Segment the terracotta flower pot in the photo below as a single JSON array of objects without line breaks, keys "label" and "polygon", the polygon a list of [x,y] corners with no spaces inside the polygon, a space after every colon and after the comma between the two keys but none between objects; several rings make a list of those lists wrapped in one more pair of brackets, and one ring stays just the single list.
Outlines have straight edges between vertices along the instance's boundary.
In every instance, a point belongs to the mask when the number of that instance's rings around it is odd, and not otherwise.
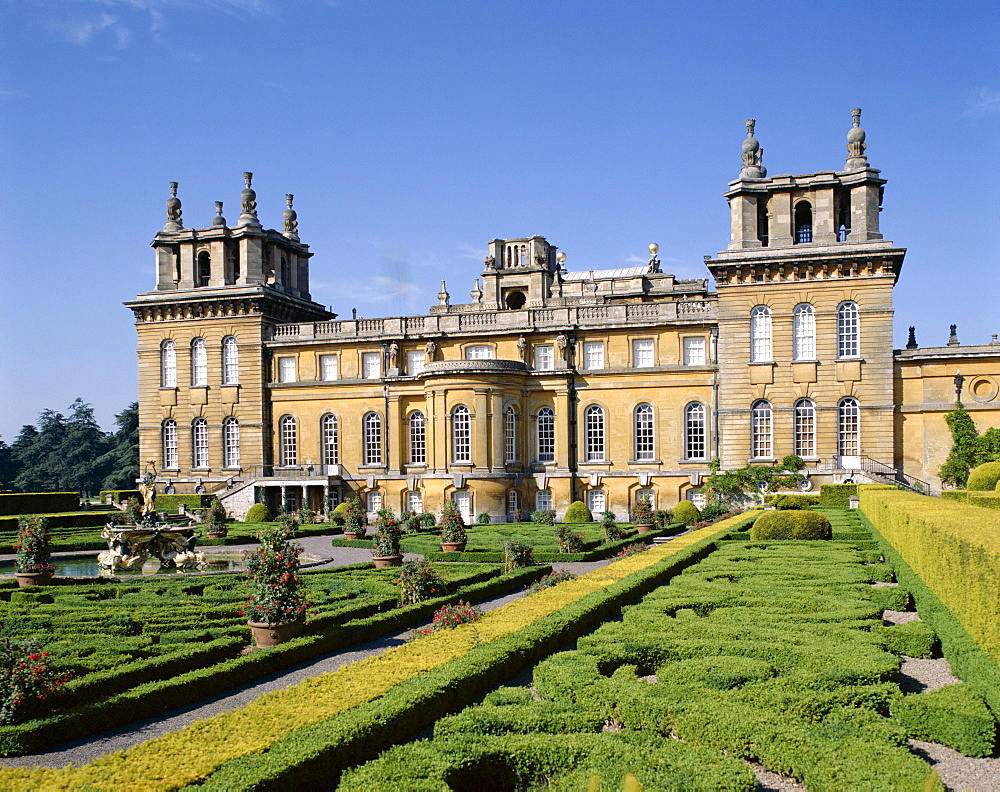
[{"label": "terracotta flower pot", "polygon": [[275,624],[263,623],[248,621],[255,645],[259,648],[272,647],[299,636],[303,632],[305,621],[304,617],[295,621]]},{"label": "terracotta flower pot", "polygon": [[355,541],[364,539],[366,535],[366,531],[345,531],[345,539]]},{"label": "terracotta flower pot", "polygon": [[403,555],[392,555],[388,556],[373,556],[373,560],[376,569],[395,567],[401,567],[403,560]]},{"label": "terracotta flower pot", "polygon": [[638,534],[644,534],[650,532],[655,527],[654,524],[638,524],[635,526]]},{"label": "terracotta flower pot", "polygon": [[222,538],[227,537],[228,531],[207,531],[207,538],[214,539]]},{"label": "terracotta flower pot", "polygon": [[49,585],[53,577],[53,573],[25,573],[17,572],[16,576],[19,587],[44,586]]},{"label": "terracotta flower pot", "polygon": [[442,552],[461,552],[465,550],[467,542],[463,541],[459,542],[446,542],[442,541],[441,546]]}]

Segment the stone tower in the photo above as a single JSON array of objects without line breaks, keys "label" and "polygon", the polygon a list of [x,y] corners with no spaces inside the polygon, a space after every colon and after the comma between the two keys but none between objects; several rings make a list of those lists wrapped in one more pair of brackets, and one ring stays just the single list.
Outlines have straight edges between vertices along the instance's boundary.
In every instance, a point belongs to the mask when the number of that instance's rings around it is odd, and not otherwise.
[{"label": "stone tower", "polygon": [[752,120],[748,120],[740,175],[725,194],[732,214],[729,247],[707,263],[718,289],[718,363],[719,367],[718,422],[720,460],[724,468],[778,461],[795,452],[815,469],[850,470],[862,455],[894,464],[893,420],[892,293],[906,251],[883,239],[878,222],[885,180],[868,164],[864,131],[860,126],[860,109],[855,109],[848,137],[848,155],[844,170],[768,177]]},{"label": "stone tower", "polygon": [[134,312],[138,338],[141,467],[153,460],[161,489],[179,493],[216,491],[270,459],[269,357],[264,345],[278,323],[324,321],[334,316],[309,298],[309,248],[299,241],[297,217],[288,194],[282,231],[265,230],[258,219],[256,195],[251,185],[252,173],[246,173],[238,223],[231,227],[223,216],[223,202],[217,202],[212,224],[204,228],[184,227],[176,183],[170,183],[166,225],[153,239],[157,271],[155,289],[125,304]]}]

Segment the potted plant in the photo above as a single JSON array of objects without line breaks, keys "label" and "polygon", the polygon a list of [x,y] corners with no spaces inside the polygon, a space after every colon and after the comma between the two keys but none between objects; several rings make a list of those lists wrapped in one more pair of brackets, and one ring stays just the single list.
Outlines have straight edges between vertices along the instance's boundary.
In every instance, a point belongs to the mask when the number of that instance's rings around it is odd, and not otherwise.
[{"label": "potted plant", "polygon": [[226,522],[227,518],[227,514],[225,509],[218,498],[213,497],[208,513],[207,537],[212,539],[223,538],[227,535],[228,531]]},{"label": "potted plant", "polygon": [[349,540],[360,540],[365,538],[367,531],[367,516],[363,505],[359,497],[355,497],[348,500],[344,511],[345,525],[345,538]]},{"label": "potted plant", "polygon": [[51,561],[51,553],[50,548],[51,536],[47,528],[47,519],[38,515],[21,516],[18,521],[19,528],[16,564],[16,576],[19,587],[48,585],[55,571]]},{"label": "potted plant", "polygon": [[402,531],[400,522],[396,519],[390,509],[384,507],[377,512],[376,531],[373,538],[372,556],[376,568],[398,567],[402,565],[403,557],[400,546],[400,540]]},{"label": "potted plant", "polygon": [[245,584],[252,590],[248,600],[239,612],[241,616],[246,616],[257,647],[273,646],[298,636],[303,630],[308,604],[299,573],[299,559],[303,549],[299,544],[286,544],[287,532],[280,526],[266,525],[256,534],[260,544],[255,550],[244,552],[245,572]]},{"label": "potted plant", "polygon": [[467,535],[464,522],[455,500],[450,499],[445,502],[440,521],[441,535],[441,547],[443,552],[457,552],[464,551],[467,543]]},{"label": "potted plant", "polygon": [[640,496],[636,500],[633,508],[632,519],[638,533],[643,534],[648,532],[654,528],[655,522],[651,505],[648,497],[644,496]]}]

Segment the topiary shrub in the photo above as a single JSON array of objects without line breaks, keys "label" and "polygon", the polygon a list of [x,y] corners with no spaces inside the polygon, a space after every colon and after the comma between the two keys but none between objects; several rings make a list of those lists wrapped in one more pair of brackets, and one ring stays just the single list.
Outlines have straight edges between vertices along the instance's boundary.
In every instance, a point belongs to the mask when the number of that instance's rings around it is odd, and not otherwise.
[{"label": "topiary shrub", "polygon": [[535,510],[531,516],[532,522],[541,525],[548,525],[550,526],[555,524],[555,510]]},{"label": "topiary shrub", "polygon": [[906,729],[908,736],[943,744],[972,757],[987,757],[992,755],[996,738],[996,722],[983,700],[964,684],[953,684],[930,693],[905,696],[891,703],[890,714]]},{"label": "topiary shrub", "polygon": [[832,527],[828,518],[820,512],[812,511],[786,510],[765,512],[756,519],[750,531],[751,540],[774,539],[792,539],[827,540],[832,538]]},{"label": "topiary shrub", "polygon": [[817,499],[809,496],[799,495],[779,495],[773,498],[772,503],[777,510],[806,510],[817,504]]},{"label": "topiary shrub", "polygon": [[582,501],[574,501],[567,509],[564,515],[563,523],[586,523],[594,521],[592,514],[588,507]]},{"label": "topiary shrub", "polygon": [[679,522],[687,526],[696,522],[700,519],[701,514],[697,506],[690,501],[685,500],[678,503],[672,511],[672,517],[675,522]]},{"label": "topiary shrub", "polygon": [[983,491],[994,491],[1000,481],[1000,462],[987,462],[976,467],[970,472],[966,486],[966,490]]},{"label": "topiary shrub", "polygon": [[476,517],[477,524],[482,525],[488,525],[492,523],[491,515],[487,512],[482,512]]},{"label": "topiary shrub", "polygon": [[246,515],[245,522],[272,522],[274,518],[264,503],[256,503],[251,506]]}]

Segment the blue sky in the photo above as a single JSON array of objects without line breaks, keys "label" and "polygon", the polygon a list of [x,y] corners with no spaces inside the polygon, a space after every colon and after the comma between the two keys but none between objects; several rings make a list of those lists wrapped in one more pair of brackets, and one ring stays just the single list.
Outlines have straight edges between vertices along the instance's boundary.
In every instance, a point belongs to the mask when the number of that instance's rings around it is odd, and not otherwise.
[{"label": "blue sky", "polygon": [[744,119],[754,117],[770,175],[841,169],[851,107],[862,106],[870,161],[888,180],[881,230],[908,252],[896,294],[895,345],[902,346],[912,323],[922,346],[944,344],[953,321],[963,343],[985,343],[1000,330],[997,165],[1000,159],[1000,5],[994,2],[756,2],[498,2],[203,0],[0,0],[0,213],[8,230],[0,267],[0,436],[8,442],[46,406],[64,410],[77,395],[94,404],[102,426],[137,395],[132,315],[120,303],[154,286],[151,238],[163,225],[168,181],[179,181],[185,226],[207,227],[218,199],[235,221],[244,170],[253,171],[262,223],[280,228],[285,192],[295,193],[302,240],[312,246],[313,298],[343,315],[375,316],[425,312],[445,277],[454,302],[466,300],[491,238],[541,234],[567,252],[569,269],[608,268],[646,259],[648,242],[659,242],[664,269],[680,277],[707,277],[701,259],[726,247],[727,207],[720,194],[739,171]]}]

